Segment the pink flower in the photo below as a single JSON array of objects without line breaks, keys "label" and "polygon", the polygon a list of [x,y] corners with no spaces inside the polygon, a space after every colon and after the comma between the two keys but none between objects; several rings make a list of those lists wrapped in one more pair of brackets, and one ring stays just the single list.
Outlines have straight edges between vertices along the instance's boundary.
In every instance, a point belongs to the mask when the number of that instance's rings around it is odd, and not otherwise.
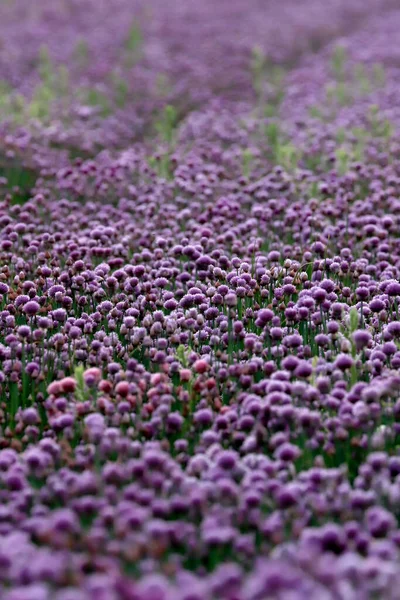
[{"label": "pink flower", "polygon": [[75,391],[76,387],[76,381],[74,378],[70,377],[66,377],[59,381],[61,391],[64,393],[72,393]]},{"label": "pink flower", "polygon": [[199,359],[194,363],[193,367],[196,373],[201,374],[205,373],[210,367],[207,361],[203,359]]},{"label": "pink flower", "polygon": [[115,388],[115,392],[119,395],[123,397],[125,397],[128,395],[129,391],[129,383],[126,381],[121,381],[119,382],[118,382]]},{"label": "pink flower", "polygon": [[190,381],[191,377],[192,377],[192,373],[190,369],[182,369],[179,371],[180,379],[182,382],[186,382]]},{"label": "pink flower", "polygon": [[58,381],[54,381],[50,383],[47,388],[47,392],[51,395],[57,396],[58,395],[62,392],[60,382]]}]

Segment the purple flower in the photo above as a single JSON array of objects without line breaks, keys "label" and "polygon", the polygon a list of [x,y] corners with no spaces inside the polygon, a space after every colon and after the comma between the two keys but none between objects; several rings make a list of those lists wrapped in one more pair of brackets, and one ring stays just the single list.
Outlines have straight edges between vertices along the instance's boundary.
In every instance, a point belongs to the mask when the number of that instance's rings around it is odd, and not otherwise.
[{"label": "purple flower", "polygon": [[40,309],[40,305],[35,301],[31,300],[31,301],[26,302],[23,307],[24,312],[30,317],[34,316],[38,313]]},{"label": "purple flower", "polygon": [[372,338],[371,334],[368,331],[364,330],[356,330],[352,335],[352,337],[358,351],[363,349],[368,346]]}]

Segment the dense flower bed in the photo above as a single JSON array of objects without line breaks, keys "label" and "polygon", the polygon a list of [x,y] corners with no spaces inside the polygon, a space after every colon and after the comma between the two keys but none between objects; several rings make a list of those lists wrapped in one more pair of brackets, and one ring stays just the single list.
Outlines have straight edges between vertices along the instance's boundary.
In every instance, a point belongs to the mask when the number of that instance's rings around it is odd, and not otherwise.
[{"label": "dense flower bed", "polygon": [[245,2],[94,0],[23,2],[4,2],[0,31],[0,595],[3,600],[351,600],[400,599],[400,127],[400,12],[391,0]]}]

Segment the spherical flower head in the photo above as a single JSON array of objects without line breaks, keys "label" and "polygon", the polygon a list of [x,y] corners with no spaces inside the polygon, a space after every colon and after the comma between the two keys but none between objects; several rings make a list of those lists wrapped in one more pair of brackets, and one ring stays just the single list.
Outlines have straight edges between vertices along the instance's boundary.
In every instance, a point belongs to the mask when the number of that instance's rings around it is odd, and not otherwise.
[{"label": "spherical flower head", "polygon": [[278,491],[277,496],[277,502],[280,509],[286,509],[290,507],[295,505],[298,501],[300,496],[299,495],[299,490],[294,487],[286,486],[286,487]]},{"label": "spherical flower head", "polygon": [[40,372],[40,366],[37,362],[33,361],[26,364],[25,371],[30,377],[35,378],[39,376]]},{"label": "spherical flower head", "polygon": [[84,420],[85,425],[89,428],[99,429],[103,430],[105,427],[105,419],[103,415],[99,413],[90,413],[92,414],[87,415]]},{"label": "spherical flower head", "polygon": [[84,381],[87,386],[90,387],[94,386],[96,384],[100,381],[101,377],[101,370],[95,366],[84,371],[83,376]]},{"label": "spherical flower head", "polygon": [[27,302],[23,305],[23,310],[28,317],[32,317],[36,315],[39,311],[40,310],[40,306],[37,301],[31,300]]},{"label": "spherical flower head", "polygon": [[366,330],[365,330],[360,329],[353,332],[352,337],[357,350],[361,350],[367,347],[370,342],[372,338],[371,334]]},{"label": "spherical flower head", "polygon": [[288,335],[285,337],[283,342],[286,347],[290,348],[297,348],[301,346],[303,342],[303,341],[302,337],[298,334],[294,333],[295,334]]},{"label": "spherical flower head", "polygon": [[171,299],[166,300],[164,304],[164,308],[168,310],[174,310],[176,309],[178,305],[177,301],[173,298],[169,298]]},{"label": "spherical flower head", "polygon": [[270,262],[278,262],[280,259],[280,252],[279,252],[275,250],[270,252],[269,253],[267,257]]},{"label": "spherical flower head", "polygon": [[387,285],[386,291],[388,295],[393,297],[396,296],[400,295],[400,283],[396,282],[392,282]]},{"label": "spherical flower head", "polygon": [[121,366],[117,363],[113,362],[111,363],[109,363],[108,368],[107,366],[108,371],[111,375],[115,375],[116,374],[121,370]]},{"label": "spherical flower head", "polygon": [[193,367],[194,371],[199,374],[203,374],[209,370],[209,365],[207,361],[203,359],[197,359],[193,365]]},{"label": "spherical flower head", "polygon": [[167,417],[167,424],[169,428],[178,431],[181,427],[183,425],[184,419],[180,413],[176,412],[172,413],[169,413]]},{"label": "spherical flower head", "polygon": [[290,371],[294,371],[298,365],[299,364],[299,360],[296,356],[292,355],[290,355],[283,359],[282,363],[282,367],[286,370]]},{"label": "spherical flower head", "polygon": [[373,298],[369,303],[369,308],[370,308],[372,312],[378,312],[382,311],[385,307],[385,303],[380,299],[378,298]]},{"label": "spherical flower head", "polygon": [[313,298],[315,299],[317,303],[321,303],[326,299],[327,293],[325,289],[321,288],[314,288],[313,293]]},{"label": "spherical flower head", "polygon": [[57,322],[62,323],[66,320],[67,313],[66,313],[65,309],[61,308],[54,310],[53,313],[52,312],[54,318]]},{"label": "spherical flower head", "polygon": [[129,383],[126,381],[121,381],[119,382],[118,382],[115,388],[115,392],[119,395],[125,398],[129,393]]},{"label": "spherical flower head", "polygon": [[179,371],[180,381],[183,382],[189,382],[192,376],[192,372],[190,369],[184,368],[186,369],[182,369]]},{"label": "spherical flower head", "polygon": [[287,442],[280,445],[277,449],[274,454],[276,458],[285,462],[292,462],[298,458],[299,458],[301,454],[301,450],[296,446],[288,442]]},{"label": "spherical flower head", "polygon": [[0,282],[0,294],[4,295],[8,294],[9,290],[9,286],[3,282]]},{"label": "spherical flower head", "polygon": [[218,455],[217,462],[218,467],[225,470],[231,470],[236,466],[237,460],[237,456],[236,452],[228,450],[222,452]]},{"label": "spherical flower head", "polygon": [[73,326],[72,326],[69,331],[68,336],[69,334],[70,339],[75,340],[81,337],[82,333],[81,329],[79,327]]},{"label": "spherical flower head", "polygon": [[76,380],[72,377],[66,377],[59,381],[61,391],[64,393],[73,393],[76,389],[76,384],[77,386]]},{"label": "spherical flower head", "polygon": [[100,391],[106,394],[108,394],[112,391],[112,387],[113,387],[111,382],[107,380],[103,379],[99,382],[99,386],[98,386]]},{"label": "spherical flower head", "polygon": [[396,525],[396,521],[394,515],[390,512],[383,508],[378,506],[375,506],[368,509],[365,516],[366,524],[367,528],[373,537],[383,537],[387,535],[389,531],[393,530]]},{"label": "spherical flower head", "polygon": [[229,292],[225,297],[225,304],[230,307],[234,307],[237,305],[238,299],[237,301],[237,296],[235,293],[231,292]]},{"label": "spherical flower head", "polygon": [[356,296],[358,300],[363,301],[367,300],[369,296],[369,291],[367,287],[358,287],[356,290]]},{"label": "spherical flower head", "polygon": [[48,394],[51,395],[56,396],[62,393],[62,391],[61,386],[59,381],[53,381],[48,385],[47,390]]},{"label": "spherical flower head", "polygon": [[389,333],[389,334],[395,338],[399,338],[400,336],[400,321],[391,321],[393,322],[389,323],[386,329]]},{"label": "spherical flower head", "polygon": [[32,407],[28,407],[30,408],[25,409],[22,414],[22,419],[25,425],[32,425],[37,424],[40,420],[38,413],[36,409]]},{"label": "spherical flower head", "polygon": [[323,394],[327,394],[330,390],[331,384],[329,377],[325,376],[321,376],[317,378],[316,382],[316,386],[319,391]]},{"label": "spherical flower head", "polygon": [[31,333],[31,330],[29,326],[27,325],[22,325],[18,327],[17,332],[20,338],[24,339],[29,337]]},{"label": "spherical flower head", "polygon": [[295,376],[301,378],[307,378],[311,376],[312,372],[312,368],[311,364],[305,361],[301,361],[296,368],[294,372]]},{"label": "spherical flower head", "polygon": [[353,360],[352,357],[346,354],[339,354],[335,362],[335,366],[339,369],[343,371],[344,371],[351,368],[353,364]]},{"label": "spherical flower head", "polygon": [[257,320],[256,324],[259,326],[264,326],[269,322],[271,321],[274,315],[273,311],[269,309],[260,309],[257,314]]},{"label": "spherical flower head", "polygon": [[397,351],[397,347],[395,343],[390,341],[387,342],[382,345],[382,352],[387,356],[389,356],[395,354]]},{"label": "spherical flower head", "polygon": [[283,335],[283,330],[279,327],[273,327],[270,332],[271,338],[274,340],[278,340],[282,339]]},{"label": "spherical flower head", "polygon": [[346,537],[343,529],[339,526],[330,522],[329,524],[325,525],[321,532],[322,536],[321,542],[324,550],[328,552],[332,552],[336,554],[340,554],[344,550],[346,546]]},{"label": "spherical flower head", "polygon": [[202,426],[208,426],[212,424],[213,418],[213,414],[211,410],[207,408],[204,408],[199,410],[194,413],[194,422],[199,425]]},{"label": "spherical flower head", "polygon": [[334,321],[330,321],[327,325],[327,329],[329,334],[337,334],[339,330],[339,326],[338,322]]}]

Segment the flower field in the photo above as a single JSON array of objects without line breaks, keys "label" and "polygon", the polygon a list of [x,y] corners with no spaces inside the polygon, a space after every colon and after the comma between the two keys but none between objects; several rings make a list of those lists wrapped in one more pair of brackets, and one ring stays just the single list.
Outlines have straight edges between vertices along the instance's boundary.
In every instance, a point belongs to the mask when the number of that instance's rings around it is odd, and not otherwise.
[{"label": "flower field", "polygon": [[400,600],[400,7],[397,0],[169,0],[3,0],[0,6],[0,600]]}]

